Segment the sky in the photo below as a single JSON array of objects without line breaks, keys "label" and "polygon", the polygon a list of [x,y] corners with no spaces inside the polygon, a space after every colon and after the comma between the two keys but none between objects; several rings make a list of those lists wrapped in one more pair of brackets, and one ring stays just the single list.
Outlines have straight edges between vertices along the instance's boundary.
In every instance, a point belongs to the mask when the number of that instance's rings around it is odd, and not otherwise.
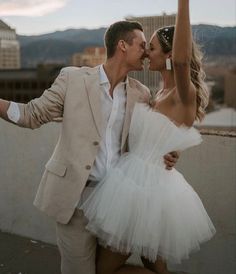
[{"label": "sky", "polygon": [[[160,15],[164,12],[171,14],[176,12],[177,8],[177,0],[96,0],[16,0],[0,0],[0,19],[7,23],[10,27],[15,28],[17,33],[23,35],[35,35],[53,32],[59,30],[63,30],[71,28],[93,28],[106,27],[115,21],[122,20],[127,16],[147,16]],[[223,26],[236,26],[236,0],[190,0],[191,24],[197,24],[202,23]]]}]

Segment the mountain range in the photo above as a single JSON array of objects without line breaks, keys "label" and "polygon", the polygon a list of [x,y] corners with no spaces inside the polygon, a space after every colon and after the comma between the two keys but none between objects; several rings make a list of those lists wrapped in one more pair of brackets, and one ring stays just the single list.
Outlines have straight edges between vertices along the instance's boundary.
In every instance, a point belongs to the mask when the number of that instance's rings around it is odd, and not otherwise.
[{"label": "mountain range", "polygon": [[[84,29],[70,29],[63,31],[58,31],[51,33],[41,35],[29,36],[18,35],[18,39],[21,47],[21,62],[23,68],[30,67],[35,67],[40,63],[58,63],[66,65],[70,64],[71,57],[74,53],[81,52],[87,47],[96,46],[104,46],[103,39],[106,28],[92,29]],[[193,25],[192,27],[194,39],[201,45],[206,57],[212,58],[216,58],[219,56],[223,56],[227,57],[236,55],[236,27],[222,27],[210,25]]]}]

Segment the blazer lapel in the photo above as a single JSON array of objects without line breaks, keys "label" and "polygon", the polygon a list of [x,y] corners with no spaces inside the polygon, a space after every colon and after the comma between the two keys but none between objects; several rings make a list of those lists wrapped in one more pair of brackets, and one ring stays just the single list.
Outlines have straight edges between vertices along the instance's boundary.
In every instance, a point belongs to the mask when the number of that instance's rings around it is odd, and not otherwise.
[{"label": "blazer lapel", "polygon": [[[99,71],[98,72],[99,67],[95,67],[88,72],[84,79],[85,80],[85,84],[93,117],[97,131],[100,137],[102,136],[102,110],[101,97],[100,97],[102,90],[102,88],[100,84]],[[136,87],[131,87],[129,84],[130,81],[128,81],[126,89],[127,89],[127,96],[125,116],[124,121],[121,140],[121,150],[122,150],[126,142],[129,130],[131,119],[132,114],[135,102],[139,101],[139,96],[140,96],[136,89]]]},{"label": "blazer lapel", "polygon": [[101,94],[102,90],[101,90],[98,67],[96,67],[91,70],[91,72],[87,72],[88,76],[87,74],[84,79],[85,81],[85,85],[88,95],[90,105],[94,120],[96,128],[100,137],[102,136],[102,114],[101,107],[102,109],[101,100]]},{"label": "blazer lapel", "polygon": [[124,123],[123,127],[121,143],[121,151],[122,151],[127,139],[128,134],[131,120],[133,109],[135,104],[139,99],[139,95],[136,89],[129,86],[131,85],[127,84],[127,96],[126,107]]}]

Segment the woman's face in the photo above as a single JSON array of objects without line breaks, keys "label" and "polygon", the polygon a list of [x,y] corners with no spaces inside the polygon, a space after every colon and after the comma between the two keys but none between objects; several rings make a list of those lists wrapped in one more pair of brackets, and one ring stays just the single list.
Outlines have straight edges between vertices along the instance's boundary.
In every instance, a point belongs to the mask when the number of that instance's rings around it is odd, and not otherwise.
[{"label": "woman's face", "polygon": [[148,53],[149,63],[149,70],[156,71],[160,71],[164,70],[166,65],[165,64],[166,59],[169,55],[170,54],[165,54],[162,50],[160,43],[156,35],[156,33],[154,33],[151,38],[150,40]]}]

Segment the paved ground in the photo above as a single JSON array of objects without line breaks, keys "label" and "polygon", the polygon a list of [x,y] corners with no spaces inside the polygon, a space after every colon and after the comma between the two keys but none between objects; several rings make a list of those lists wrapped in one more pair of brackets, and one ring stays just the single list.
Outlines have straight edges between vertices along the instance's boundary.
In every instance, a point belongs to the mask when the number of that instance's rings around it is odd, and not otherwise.
[{"label": "paved ground", "polygon": [[[6,233],[0,231],[0,274],[60,274],[60,256],[58,250],[56,246],[45,243],[27,238],[18,236],[12,234]],[[133,263],[136,262],[137,264],[137,259],[133,258]],[[132,260],[129,261],[132,263]],[[182,273],[189,274],[184,272]]]},{"label": "paved ground", "polygon": [[38,241],[34,241],[28,238],[20,237],[12,234],[4,233],[0,231],[0,274],[60,274],[60,257],[58,252],[57,247]]}]

